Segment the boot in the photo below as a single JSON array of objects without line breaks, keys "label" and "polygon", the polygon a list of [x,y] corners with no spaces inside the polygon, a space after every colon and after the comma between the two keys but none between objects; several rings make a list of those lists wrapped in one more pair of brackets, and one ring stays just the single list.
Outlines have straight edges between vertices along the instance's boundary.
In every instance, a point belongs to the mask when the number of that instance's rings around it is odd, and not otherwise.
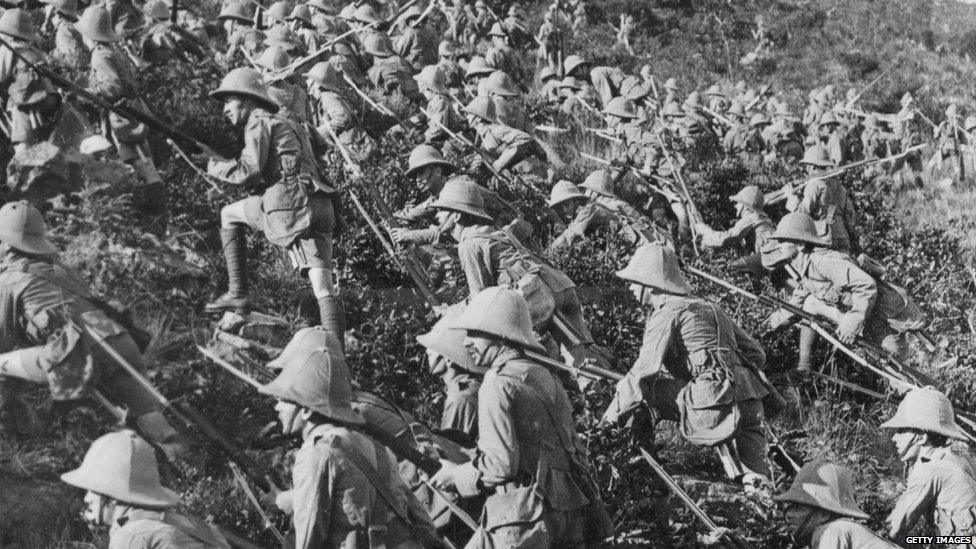
[{"label": "boot", "polygon": [[345,351],[345,318],[344,309],[339,298],[334,296],[328,296],[318,299],[321,326],[328,332],[336,336],[340,344],[342,350]]},{"label": "boot", "polygon": [[250,302],[248,297],[247,270],[247,245],[243,228],[238,225],[231,229],[221,229],[221,239],[228,271],[228,292],[218,298],[214,301],[205,305],[205,312],[212,314],[231,311],[246,316],[250,311]]},{"label": "boot", "polygon": [[202,465],[203,457],[197,452],[192,452],[194,447],[186,437],[176,431],[160,411],[153,411],[135,418],[135,425],[141,435],[160,449],[168,460],[174,464],[179,464],[194,469],[199,469]]}]

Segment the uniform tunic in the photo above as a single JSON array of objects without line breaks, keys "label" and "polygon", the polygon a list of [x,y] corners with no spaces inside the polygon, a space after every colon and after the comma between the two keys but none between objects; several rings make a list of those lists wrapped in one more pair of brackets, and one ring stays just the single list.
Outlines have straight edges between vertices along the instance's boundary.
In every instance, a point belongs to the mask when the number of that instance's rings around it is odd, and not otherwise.
[{"label": "uniform tunic", "polygon": [[575,430],[568,398],[559,380],[548,370],[524,358],[514,349],[504,347],[498,349],[479,393],[479,433],[477,454],[474,460],[459,467],[455,474],[457,488],[462,497],[482,493],[480,486],[489,493],[479,529],[467,548],[497,547],[542,549],[583,547],[588,533],[599,539],[602,533],[585,531],[584,513],[587,503],[602,506],[594,489],[583,450]]},{"label": "uniform tunic", "polygon": [[58,16],[54,36],[54,49],[52,52],[52,56],[68,67],[80,67],[89,60],[90,53],[88,48],[84,43],[79,31],[74,27],[73,23],[61,17]]},{"label": "uniform tunic", "polygon": [[761,398],[768,393],[746,363],[760,370],[765,363],[765,354],[760,344],[742,329],[721,307],[696,296],[665,295],[662,302],[647,318],[640,354],[628,374],[617,384],[616,393],[604,416],[604,420],[615,422],[645,400],[665,418],[675,420],[679,415],[676,400],[682,387],[703,370],[723,366],[731,369],[736,400],[739,404],[741,418],[735,437],[743,464],[754,472],[768,474],[766,435],[763,427]]},{"label": "uniform tunic", "polygon": [[366,158],[374,148],[375,143],[357,123],[354,112],[338,92],[323,90],[316,101],[314,108],[317,116],[316,121],[316,132],[327,142],[331,142],[331,137],[324,125],[328,125],[337,136],[341,144],[349,150],[355,160],[361,160]]},{"label": "uniform tunic", "polygon": [[518,98],[497,95],[493,95],[492,98],[496,108],[496,114],[498,122],[505,125],[522,131],[531,134],[533,130],[533,124],[521,106]]},{"label": "uniform tunic", "polygon": [[[369,531],[371,527],[386,527],[385,542],[387,547],[403,549],[423,547],[412,536],[402,516],[433,534],[434,528],[429,516],[399,476],[395,458],[389,450],[359,433],[329,424],[319,424],[305,434],[303,446],[296,453],[292,472],[293,486],[291,497],[296,549],[317,549],[323,547],[350,549],[370,546]],[[395,499],[393,508],[378,492],[368,477],[347,456],[348,449],[357,450],[376,471]]]},{"label": "uniform tunic", "polygon": [[[0,87],[7,95],[6,110],[10,120],[10,133],[9,138],[12,143],[23,143],[32,144],[41,141],[45,135],[44,127],[49,124],[47,117],[55,112],[60,103],[53,85],[44,77],[37,74],[31,69],[6,46],[1,46],[0,51]],[[6,40],[16,51],[37,63],[44,61],[45,56],[41,51],[13,39],[8,36]],[[26,98],[36,92],[43,92],[43,99],[31,102],[32,106],[22,105]]]},{"label": "uniform tunic", "polygon": [[709,247],[721,247],[731,240],[740,240],[746,242],[753,253],[759,253],[763,245],[770,240],[775,232],[775,228],[770,218],[764,213],[749,209],[744,209],[742,215],[732,227],[724,231],[717,231],[707,228],[701,229],[702,245]]},{"label": "uniform tunic", "polygon": [[408,64],[397,55],[384,58],[375,58],[372,66],[368,71],[367,75],[373,87],[381,91],[385,94],[398,90],[409,99],[416,100],[421,97],[416,82],[412,77],[412,72]]},{"label": "uniform tunic", "polygon": [[810,182],[804,187],[802,197],[798,201],[795,195],[789,195],[787,203],[787,209],[806,214],[827,227],[830,233],[831,248],[844,252],[850,252],[856,240],[856,234],[855,225],[856,215],[853,204],[848,192],[836,178],[816,179]]},{"label": "uniform tunic", "polygon": [[439,147],[451,139],[449,135],[443,128],[445,126],[453,132],[457,133],[461,127],[461,122],[454,109],[451,99],[445,94],[433,93],[427,104],[426,111],[428,116],[438,123],[428,121],[426,130],[424,134],[424,142]]},{"label": "uniform tunic", "polygon": [[896,549],[897,546],[883,539],[862,524],[844,518],[840,518],[820,526],[814,532],[811,539],[810,549]]},{"label": "uniform tunic", "polygon": [[906,534],[921,519],[931,520],[936,527],[937,534],[948,536],[973,535],[976,530],[976,460],[963,444],[932,449],[917,458],[908,476],[906,490],[899,498],[888,519],[893,539]]},{"label": "uniform tunic", "polygon": [[611,227],[625,243],[631,246],[635,246],[650,242],[662,242],[673,248],[673,243],[666,232],[644,216],[625,203],[629,210],[615,210],[597,201],[590,201],[580,207],[573,219],[566,228],[549,246],[549,250],[556,250],[572,245],[577,239],[585,237],[589,233],[602,227]]},{"label": "uniform tunic", "polygon": [[511,47],[505,46],[492,45],[485,53],[485,60],[487,65],[497,70],[500,70],[510,75],[515,82],[520,82],[523,74],[521,64],[517,54]]},{"label": "uniform tunic", "polygon": [[172,511],[156,511],[145,509],[132,509],[113,525],[110,532],[109,549],[227,549],[231,547],[221,535],[205,523],[196,519],[177,514]]}]

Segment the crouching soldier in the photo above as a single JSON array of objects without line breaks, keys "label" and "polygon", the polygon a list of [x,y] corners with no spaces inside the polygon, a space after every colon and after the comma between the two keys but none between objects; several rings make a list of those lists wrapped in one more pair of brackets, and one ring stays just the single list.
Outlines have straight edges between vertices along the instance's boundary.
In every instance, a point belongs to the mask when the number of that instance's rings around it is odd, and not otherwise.
[{"label": "crouching soldier", "polygon": [[[46,237],[46,227],[40,212],[27,202],[11,202],[0,208],[0,353],[0,381],[7,377],[48,385],[54,400],[77,400],[93,388],[106,391],[106,397],[124,406],[140,432],[160,445],[171,458],[178,458],[187,450],[181,438],[164,417],[160,405],[153,395],[116,361],[109,351],[119,354],[136,369],[144,371],[144,359],[127,328],[110,319],[118,313],[93,297],[86,283],[75,273],[59,263],[56,258],[56,250]],[[15,416],[20,404],[14,399],[0,403],[0,415],[7,430],[16,432],[26,426]]]},{"label": "crouching soldier", "polygon": [[217,90],[210,93],[211,97],[223,102],[223,112],[231,124],[244,130],[244,148],[239,159],[210,158],[208,172],[232,184],[245,186],[254,195],[221,208],[221,238],[228,271],[229,292],[204,307],[208,313],[231,311],[246,315],[250,310],[248,292],[246,227],[263,232],[270,242],[285,249],[294,268],[309,278],[314,295],[318,301],[322,326],[336,335],[342,341],[344,330],[344,316],[332,279],[332,233],[336,224],[333,202],[336,190],[323,182],[314,161],[310,145],[290,120],[276,113],[277,109],[258,73],[254,69],[240,68],[229,72]]},{"label": "crouching soldier", "polygon": [[527,297],[532,314],[533,327],[547,334],[567,362],[575,364],[588,356],[593,339],[583,318],[581,306],[575,283],[566,275],[526,248],[509,229],[495,229],[491,224],[493,219],[485,210],[482,195],[473,181],[456,178],[447,182],[432,207],[439,210],[438,219],[442,226],[451,225],[450,235],[458,244],[459,259],[465,274],[470,295],[474,296],[489,286],[503,285],[516,288]]},{"label": "crouching soldier", "polygon": [[655,244],[640,247],[627,266],[617,273],[618,277],[631,283],[630,289],[641,305],[649,310],[639,357],[629,372],[617,385],[615,397],[604,414],[603,421],[613,424],[634,412],[644,401],[649,405],[653,417],[678,421],[682,435],[692,443],[716,447],[728,478],[743,484],[747,493],[766,488],[770,472],[762,399],[767,393],[756,372],[765,364],[765,355],[761,346],[750,336],[719,306],[692,294],[692,288],[682,277],[676,256],[671,249]]},{"label": "crouching soldier", "polygon": [[853,484],[849,472],[842,467],[821,459],[805,463],[794,479],[788,491],[773,498],[785,505],[787,521],[793,530],[792,534],[797,547],[808,546],[812,549],[896,549],[895,545],[881,538],[864,525],[853,520],[865,520],[870,517],[860,509],[854,497]]},{"label": "crouching soldier", "polygon": [[363,162],[375,149],[376,143],[358,123],[355,112],[342,97],[338,83],[338,75],[334,67],[327,62],[319,62],[305,74],[310,96],[314,100],[310,108],[312,121],[318,135],[325,143],[332,143],[331,134],[335,134],[341,146],[345,147],[355,162]]},{"label": "crouching soldier", "polygon": [[775,228],[769,216],[763,211],[764,196],[758,186],[750,184],[728,199],[734,202],[738,221],[730,228],[723,231],[716,231],[703,222],[696,222],[696,231],[701,237],[702,246],[711,247],[722,247],[730,241],[740,241],[747,253],[730,265],[734,271],[753,274],[759,276],[764,273],[760,252],[762,248],[771,238]]},{"label": "crouching soldier", "polygon": [[86,490],[84,520],[92,526],[109,528],[109,549],[230,549],[230,545],[219,531],[201,520],[176,513],[173,509],[179,505],[178,493],[161,486],[156,458],[152,447],[131,430],[125,430],[105,435],[94,441],[86,454],[80,468],[61,474],[61,480],[69,485]]},{"label": "crouching soldier", "polygon": [[465,332],[464,344],[477,366],[488,369],[479,396],[477,454],[473,461],[459,465],[445,462],[431,481],[437,488],[455,491],[464,497],[487,494],[481,526],[467,548],[575,548],[596,545],[611,533],[609,520],[573,422],[569,398],[555,374],[524,356],[526,351],[543,352],[543,348],[532,333],[532,323],[526,301],[515,291],[499,287],[491,287],[474,296],[471,303],[449,328]]},{"label": "crouching soldier", "polygon": [[499,122],[494,101],[488,96],[479,96],[463,108],[469,124],[476,133],[481,145],[488,153],[496,158],[492,165],[494,170],[500,172],[510,169],[518,175],[529,176],[544,180],[548,178],[546,166],[547,158],[546,153],[531,135],[525,132],[505,125]]},{"label": "crouching soldier", "polygon": [[[965,445],[954,441],[969,438],[956,424],[952,405],[947,396],[931,386],[909,391],[898,407],[895,415],[880,426],[894,431],[892,437],[899,459],[909,467],[907,486],[887,519],[891,539],[898,540],[909,534],[917,523],[934,524],[936,535],[949,536],[970,536],[976,532],[976,459]],[[972,543],[957,547],[973,547]]]},{"label": "crouching soldier", "polygon": [[[903,332],[896,331],[887,316],[875,308],[879,293],[876,281],[846,254],[828,248],[830,241],[819,235],[813,219],[804,213],[791,213],[781,219],[772,238],[780,245],[763,248],[763,266],[772,271],[782,265],[798,285],[789,301],[807,311],[829,318],[837,324],[836,337],[844,344],[854,343],[858,336],[863,336],[867,341],[880,344],[884,351],[901,361],[907,357],[907,343]],[[800,326],[800,338],[798,370],[802,371],[811,369],[816,334],[811,327]],[[769,317],[770,325],[776,329],[793,321],[793,315],[784,310],[778,310]]]},{"label": "crouching soldier", "polygon": [[352,408],[352,390],[349,373],[341,353],[338,340],[329,333],[325,344],[305,344],[304,332],[299,332],[293,341],[302,349],[283,353],[289,360],[277,362],[283,369],[273,381],[263,386],[260,391],[277,399],[276,409],[285,435],[300,435],[304,442],[296,454],[292,472],[292,489],[276,494],[277,507],[292,515],[296,549],[310,549],[322,547],[388,547],[407,548],[440,547],[431,519],[400,477],[395,456],[388,450],[352,428],[365,424],[365,418]]}]

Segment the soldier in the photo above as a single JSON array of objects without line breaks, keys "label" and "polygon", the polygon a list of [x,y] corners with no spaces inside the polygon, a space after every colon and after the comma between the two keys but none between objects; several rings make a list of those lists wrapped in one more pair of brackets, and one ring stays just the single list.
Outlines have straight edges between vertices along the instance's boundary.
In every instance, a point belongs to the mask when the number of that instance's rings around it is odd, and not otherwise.
[{"label": "soldier", "polygon": [[291,25],[291,29],[297,36],[301,42],[304,50],[310,53],[319,50],[320,34],[313,23],[312,14],[310,6],[305,4],[298,4],[293,9],[286,19]]},{"label": "soldier", "polygon": [[522,82],[524,78],[524,74],[518,54],[508,43],[508,36],[500,24],[494,23],[488,35],[491,41],[491,45],[485,53],[485,60],[487,65],[496,70],[500,70],[512,76],[515,81]]},{"label": "soldier", "polygon": [[459,65],[456,60],[456,48],[454,43],[449,40],[442,40],[438,46],[438,60],[437,65],[445,77],[445,84],[452,92],[457,92],[462,89],[464,77],[464,71]]},{"label": "soldier", "polygon": [[741,257],[729,265],[735,271],[760,276],[764,273],[762,264],[760,251],[771,238],[775,228],[769,216],[763,211],[764,203],[764,195],[756,185],[748,185],[729,198],[735,205],[737,220],[732,227],[724,231],[716,231],[703,222],[696,222],[696,231],[701,237],[702,245],[708,247],[721,247],[732,241],[740,241],[742,250],[747,250]]},{"label": "soldier", "polygon": [[170,20],[170,9],[165,0],[153,0],[147,4],[146,11],[152,23],[140,40],[139,53],[148,62],[159,65],[168,63],[173,57],[177,57],[186,62],[190,60],[186,56],[187,52],[197,59],[205,58],[205,53],[195,41],[189,33],[180,33]]},{"label": "soldier", "polygon": [[285,27],[287,23],[286,19],[289,14],[288,5],[284,0],[279,0],[274,2],[264,11],[263,15],[264,23],[269,30],[278,27]]},{"label": "soldier", "polygon": [[488,95],[482,84],[486,77],[496,70],[489,66],[483,57],[477,55],[472,57],[465,71],[464,79],[465,83],[465,91],[472,99],[479,96]]},{"label": "soldier", "polygon": [[476,365],[488,369],[479,394],[479,432],[476,458],[472,461],[459,465],[442,462],[444,466],[431,480],[436,487],[457,492],[464,498],[487,493],[482,523],[468,547],[473,549],[493,547],[526,548],[584,547],[599,544],[610,532],[610,525],[596,484],[589,473],[589,465],[574,426],[569,399],[558,378],[543,367],[525,357],[524,351],[542,352],[544,348],[534,337],[527,303],[516,291],[493,286],[478,293],[451,328],[465,332],[464,344]]},{"label": "soldier", "polygon": [[[855,255],[859,253],[860,247],[855,223],[856,213],[848,191],[837,177],[817,177],[825,172],[827,168],[833,167],[833,162],[828,158],[826,150],[818,143],[807,149],[801,162],[806,165],[812,178],[801,188],[795,189],[788,184],[784,189],[787,194],[786,208],[790,211],[810,215],[818,224],[819,234],[829,236],[830,247],[839,251]],[[802,196],[797,195],[802,191]]]},{"label": "soldier", "polygon": [[349,152],[354,161],[361,162],[371,155],[376,146],[375,142],[358,123],[355,113],[342,96],[340,91],[337,72],[329,62],[318,62],[305,75],[311,98],[315,101],[310,105],[312,121],[318,136],[326,143],[332,143],[332,138],[326,124],[338,138],[339,143]]},{"label": "soldier", "polygon": [[[955,423],[953,407],[947,396],[933,387],[916,388],[907,393],[892,418],[881,424],[882,428],[893,430],[892,438],[899,458],[909,469],[907,485],[887,519],[889,526],[889,536],[893,539],[904,539],[918,522],[936,526],[935,535],[948,536],[969,536],[976,530],[976,460],[966,445],[952,440],[967,440],[967,435]],[[968,544],[958,547],[972,547]]]},{"label": "soldier", "polygon": [[[272,84],[268,86],[268,92],[278,108],[278,114],[285,117],[294,122],[296,128],[304,128],[310,121],[308,96],[305,87],[291,81],[296,76],[291,76],[287,78],[279,79]],[[291,64],[291,58],[284,47],[277,45],[267,47],[252,63],[266,77],[270,77],[283,71]]]},{"label": "soldier", "polygon": [[263,41],[263,33],[253,28],[252,16],[248,8],[241,2],[237,0],[230,0],[223,4],[216,20],[223,22],[228,47],[226,51],[218,55],[218,60],[224,67],[231,67],[241,62],[247,62],[247,57],[253,57]]},{"label": "soldier", "polygon": [[467,115],[468,123],[476,132],[483,148],[490,154],[495,155],[496,159],[492,165],[493,169],[500,172],[510,169],[521,175],[534,177],[543,180],[547,178],[545,163],[547,156],[533,137],[523,131],[498,123],[494,102],[489,97],[478,96],[462,109]]},{"label": "soldier", "polygon": [[292,471],[292,489],[275,494],[276,505],[291,516],[296,549],[309,549],[332,546],[421,548],[436,546],[437,537],[430,517],[399,476],[396,457],[390,451],[353,428],[365,424],[363,416],[352,408],[352,390],[349,373],[340,350],[340,342],[333,334],[312,328],[297,332],[280,357],[270,366],[282,368],[280,374],[271,382],[262,386],[259,391],[278,399],[275,407],[285,435],[301,435],[303,444],[296,454]]},{"label": "soldier", "polygon": [[532,42],[533,36],[524,20],[524,15],[520,6],[516,4],[511,4],[508,10],[507,16],[502,23],[512,42],[511,47],[521,49],[526,47]]},{"label": "soldier", "polygon": [[[39,211],[27,202],[9,202],[0,209],[0,347],[0,379],[15,378],[38,384],[47,383],[54,400],[77,400],[92,388],[105,389],[112,400],[125,406],[134,423],[144,435],[160,445],[171,458],[180,458],[186,450],[184,442],[162,414],[162,408],[150,392],[119,364],[106,348],[120,355],[139,372],[145,372],[144,359],[128,327],[112,319],[119,314],[103,302],[94,298],[87,285],[77,274],[58,262],[55,247],[47,240],[45,223]],[[0,417],[7,431],[16,434],[27,426],[16,416],[21,406],[8,387],[1,387]]]},{"label": "soldier", "polygon": [[433,38],[426,26],[420,19],[422,10],[415,5],[407,9],[398,19],[397,24],[401,27],[401,31],[394,44],[394,51],[412,67],[417,68],[422,67],[434,61]]},{"label": "soldier", "polygon": [[386,95],[390,94],[397,90],[411,101],[418,102],[422,99],[416,83],[412,77],[412,71],[407,63],[389,48],[388,40],[378,33],[371,33],[365,37],[363,48],[365,52],[373,56],[374,61],[368,72],[369,79],[374,88]]},{"label": "soldier", "polygon": [[846,138],[841,131],[841,124],[832,111],[827,111],[822,116],[818,124],[815,142],[823,146],[827,151],[831,162],[836,166],[843,164],[849,160],[848,152],[849,146]]},{"label": "soldier", "polygon": [[263,43],[266,48],[269,47],[279,46],[285,50],[289,55],[293,55],[299,57],[305,55],[305,48],[299,37],[291,29],[284,25],[270,27],[265,33]]},{"label": "soldier", "polygon": [[174,512],[179,503],[179,495],[161,485],[157,463],[153,448],[133,431],[124,430],[104,435],[93,442],[79,468],[61,474],[61,480],[74,487],[86,490],[84,520],[93,527],[109,527],[109,549],[230,549],[230,545],[219,530],[201,520]]},{"label": "soldier", "polygon": [[561,97],[560,88],[562,83],[555,70],[545,65],[540,71],[539,76],[540,86],[538,94],[549,102],[558,103]]},{"label": "soldier", "polygon": [[803,465],[787,491],[773,499],[785,505],[787,522],[793,529],[792,536],[798,546],[808,546],[812,549],[894,549],[898,547],[878,536],[864,525],[851,519],[865,520],[871,518],[859,508],[856,502],[850,473],[842,467],[822,459],[817,459]]},{"label": "soldier", "polygon": [[211,97],[223,103],[223,112],[231,124],[244,130],[244,148],[239,159],[210,158],[207,172],[232,184],[244,186],[256,194],[221,208],[221,239],[228,270],[228,292],[204,307],[207,313],[231,311],[246,315],[250,310],[248,292],[246,227],[263,232],[270,242],[285,249],[294,268],[309,279],[319,306],[321,325],[342,341],[345,328],[344,314],[332,280],[332,235],[336,222],[333,200],[336,190],[322,181],[314,161],[310,145],[291,121],[276,112],[277,108],[257,72],[253,69],[239,68],[228,73]]},{"label": "soldier", "polygon": [[74,23],[78,21],[77,4],[76,0],[56,0],[51,2],[52,13],[50,21],[54,37],[54,48],[50,55],[68,67],[82,67],[89,59],[90,53]]},{"label": "soldier", "polygon": [[427,127],[424,133],[424,142],[433,146],[443,148],[451,139],[448,131],[456,133],[460,130],[461,121],[455,110],[445,78],[438,65],[431,65],[426,67],[419,74],[412,76],[417,83],[420,92],[427,101],[425,112],[428,118]]},{"label": "soldier", "polygon": [[132,0],[106,0],[104,7],[110,16],[111,27],[118,34],[127,39],[138,33],[144,26],[144,18],[142,12],[133,4]]},{"label": "soldier", "polygon": [[[621,239],[628,248],[650,242],[659,242],[673,247],[674,243],[672,236],[666,229],[654,223],[624,201],[607,197],[603,200],[592,199],[581,191],[577,186],[568,181],[559,181],[554,186],[547,204],[560,218],[568,223],[566,228],[550,243],[547,252],[552,253],[572,246],[577,239],[585,238],[587,234],[605,226],[610,227]],[[606,204],[620,208],[615,210],[611,209]]]},{"label": "soldier", "polygon": [[[109,103],[115,104],[122,102],[134,108],[149,113],[148,107],[140,96],[136,68],[118,45],[122,39],[116,31],[112,29],[109,14],[103,6],[95,5],[86,9],[76,26],[85,41],[92,44],[89,77],[89,91]],[[161,177],[154,164],[147,142],[149,130],[144,124],[124,118],[114,113],[104,113],[102,133],[115,142],[120,160],[131,165],[144,183],[143,188],[135,196],[139,209],[160,218],[166,214],[165,188]]]},{"label": "soldier", "polygon": [[715,447],[719,452],[726,474],[731,480],[742,483],[748,493],[765,491],[770,473],[762,399],[768,392],[755,373],[765,364],[765,354],[761,346],[750,336],[719,306],[692,294],[692,288],[682,277],[675,254],[671,249],[655,244],[641,246],[626,267],[617,273],[618,277],[631,283],[630,289],[641,305],[649,310],[640,355],[628,374],[617,385],[616,394],[604,414],[603,421],[614,424],[635,412],[643,400],[651,409],[651,417],[678,421],[682,435],[691,442]]},{"label": "soldier", "polygon": [[437,200],[431,206],[439,211],[438,220],[442,226],[449,224],[451,237],[458,243],[458,256],[466,278],[470,295],[474,295],[489,286],[502,285],[517,287],[530,296],[533,315],[533,325],[550,336],[553,344],[568,362],[575,364],[588,355],[592,337],[583,318],[579,296],[572,279],[526,248],[511,230],[491,227],[493,218],[484,208],[483,195],[472,181],[456,178],[446,183]]},{"label": "soldier", "polygon": [[446,391],[440,428],[463,434],[465,439],[473,444],[478,438],[478,393],[488,368],[484,365],[476,364],[463,345],[465,333],[449,328],[464,312],[465,304],[458,304],[448,308],[428,333],[416,337],[417,341],[425,348],[431,374],[442,376],[445,383]]},{"label": "soldier", "polygon": [[511,79],[510,75],[497,69],[484,80],[483,85],[489,96],[495,104],[497,122],[519,130],[531,135],[533,131],[533,124],[525,113],[521,103],[521,94]]},{"label": "soldier", "polygon": [[[653,238],[649,235],[648,241],[661,243],[674,249],[676,245],[679,225],[687,223],[687,215],[678,197],[670,194],[666,196],[652,191],[653,196],[648,203],[650,207],[645,207],[650,213],[650,219]],[[617,195],[615,189],[615,181],[607,170],[596,170],[589,174],[580,186],[581,190],[589,199],[598,203],[612,211],[621,213],[629,219],[636,220],[646,219],[642,213]]]},{"label": "soldier", "polygon": [[[908,351],[903,331],[896,330],[889,315],[890,311],[875,310],[875,304],[879,299],[877,282],[847,255],[827,248],[828,242],[819,235],[813,219],[805,214],[797,212],[784,216],[779,222],[771,239],[784,244],[764,249],[763,265],[770,270],[787,263],[798,275],[797,286],[790,300],[793,304],[813,313],[823,315],[837,323],[836,336],[842,343],[851,344],[859,334],[871,342],[880,343],[885,352],[903,361]],[[797,370],[809,370],[812,365],[812,355],[816,334],[811,328],[800,326],[800,342]],[[781,309],[770,316],[769,323],[775,328],[788,323],[794,316]],[[886,297],[879,302],[888,302]]]},{"label": "soldier", "polygon": [[52,84],[47,78],[36,73],[24,61],[15,55],[11,48],[34,64],[44,61],[44,54],[34,46],[42,40],[36,32],[29,13],[19,8],[5,10],[0,19],[0,31],[8,45],[0,47],[0,88],[6,92],[7,98],[5,109],[9,121],[8,136],[16,152],[24,150],[29,146],[43,141],[50,135],[61,101]]}]

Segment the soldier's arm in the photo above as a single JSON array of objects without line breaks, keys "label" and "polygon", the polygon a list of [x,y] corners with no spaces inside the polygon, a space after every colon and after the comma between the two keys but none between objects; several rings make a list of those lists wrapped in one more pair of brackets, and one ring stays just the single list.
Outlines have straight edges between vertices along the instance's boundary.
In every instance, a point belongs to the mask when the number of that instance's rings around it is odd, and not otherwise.
[{"label": "soldier's arm", "polygon": [[898,539],[904,535],[925,515],[930,513],[936,497],[938,477],[935,470],[924,463],[918,463],[908,477],[906,490],[899,498],[887,519],[889,526],[889,538]]},{"label": "soldier's arm", "polygon": [[325,546],[331,526],[331,488],[337,475],[336,467],[324,442],[300,448],[296,454],[292,472],[293,480],[293,526],[295,534],[295,549],[312,549]]},{"label": "soldier's arm", "polygon": [[440,124],[428,121],[424,136],[425,142],[429,143],[444,139],[448,137],[442,126],[448,125],[450,105],[445,101],[432,101],[427,105],[427,110],[430,120],[436,120]]},{"label": "soldier's arm", "polygon": [[605,412],[603,417],[603,421],[614,423],[637,407],[643,398],[643,394],[640,385],[641,381],[649,378],[657,374],[663,366],[664,359],[671,344],[674,336],[676,325],[673,315],[665,311],[658,311],[648,319],[639,356],[626,376],[617,383],[615,396]]},{"label": "soldier's arm", "polygon": [[597,219],[596,209],[589,202],[579,210],[574,218],[560,235],[552,242],[548,248],[550,252],[555,251],[570,246],[579,238],[585,237],[586,232]]},{"label": "soldier's arm", "polygon": [[256,187],[260,184],[262,177],[262,168],[268,160],[270,148],[270,129],[268,125],[260,120],[252,118],[248,123],[244,133],[244,147],[238,160],[211,160],[208,169],[208,173],[224,179],[233,184]]},{"label": "soldier's arm", "polygon": [[720,247],[724,245],[729,241],[745,237],[754,227],[753,220],[747,217],[742,217],[732,227],[724,231],[715,231],[710,226],[703,224],[696,225],[696,229],[702,237],[702,245],[708,247]]},{"label": "soldier's arm", "polygon": [[470,497],[515,479],[519,475],[520,448],[515,425],[516,420],[513,406],[514,384],[505,381],[499,375],[487,376],[479,392],[478,417],[478,455],[474,460],[459,466],[455,476],[459,494],[465,497]]},{"label": "soldier's arm", "polygon": [[327,101],[323,101],[323,110],[333,131],[339,134],[355,126],[355,121],[351,109],[339,98],[331,98]]},{"label": "soldier's arm", "polygon": [[803,190],[803,194],[793,211],[803,213],[809,215],[817,220],[823,201],[822,197],[824,189],[824,184],[818,180],[807,185]]}]

